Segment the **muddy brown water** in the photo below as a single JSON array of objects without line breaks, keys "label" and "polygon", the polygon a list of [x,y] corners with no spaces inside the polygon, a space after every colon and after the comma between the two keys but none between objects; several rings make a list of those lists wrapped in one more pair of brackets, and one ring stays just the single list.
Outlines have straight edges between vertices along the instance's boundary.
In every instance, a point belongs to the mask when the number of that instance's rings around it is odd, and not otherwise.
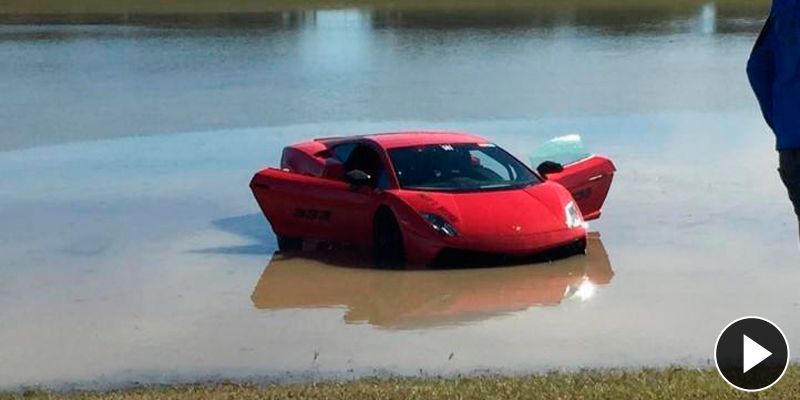
[{"label": "muddy brown water", "polygon": [[[766,6],[686,2],[644,9],[568,7],[562,10],[419,10],[343,9],[261,14],[256,19],[140,20],[121,25],[95,20],[89,25],[5,24],[0,32],[0,243],[0,389],[28,386],[99,388],[140,383],[169,383],[221,378],[283,380],[394,374],[453,374],[487,370],[512,373],[588,367],[708,366],[717,332],[733,318],[756,313],[782,326],[794,351],[800,338],[798,281],[800,258],[794,217],[778,178],[771,134],[761,120],[743,73],[746,59]],[[275,255],[276,242],[246,186],[255,169],[278,163],[281,146],[310,137],[418,128],[455,129],[482,134],[524,159],[550,137],[579,131],[590,149],[613,157],[620,168],[588,254],[548,264],[447,271],[376,271],[331,254]]]},{"label": "muddy brown water", "polygon": [[525,310],[532,307],[557,306],[563,301],[572,299],[587,300],[593,296],[598,286],[609,284],[614,274],[609,259],[598,234],[594,233],[588,242],[587,254],[544,263],[483,267],[479,265],[465,265],[458,269],[415,271],[387,271],[372,268],[363,255],[339,249],[325,251],[313,250],[292,254],[274,254],[258,281],[251,298],[255,307],[263,310],[302,309],[340,307],[345,309],[344,322],[352,324],[365,323],[387,329],[419,329],[470,323]]}]

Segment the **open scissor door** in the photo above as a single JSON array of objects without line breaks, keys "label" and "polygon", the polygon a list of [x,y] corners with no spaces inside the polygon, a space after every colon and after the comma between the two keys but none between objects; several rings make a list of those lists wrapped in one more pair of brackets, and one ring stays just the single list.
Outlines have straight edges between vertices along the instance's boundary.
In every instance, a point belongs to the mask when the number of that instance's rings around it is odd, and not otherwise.
[{"label": "open scissor door", "polygon": [[608,194],[616,167],[609,158],[589,153],[584,146],[579,135],[574,134],[555,138],[541,146],[530,158],[531,164],[534,168],[542,162],[547,161],[553,161],[561,164],[565,167],[562,172],[549,174],[546,179],[560,183],[571,192],[586,221],[600,218],[603,204]]}]

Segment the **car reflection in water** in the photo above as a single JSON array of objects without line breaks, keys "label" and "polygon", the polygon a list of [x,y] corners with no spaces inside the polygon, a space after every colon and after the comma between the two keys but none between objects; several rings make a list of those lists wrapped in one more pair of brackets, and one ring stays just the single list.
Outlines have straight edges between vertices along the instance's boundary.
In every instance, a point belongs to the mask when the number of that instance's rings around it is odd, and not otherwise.
[{"label": "car reflection in water", "polygon": [[408,329],[454,325],[482,320],[539,306],[555,306],[568,299],[585,302],[593,296],[597,286],[609,284],[614,274],[607,254],[598,234],[590,234],[586,254],[546,263],[500,267],[451,270],[393,271],[341,266],[346,264],[341,255],[334,252],[317,252],[298,255],[275,254],[260,278],[252,295],[252,300],[256,308],[267,310],[340,307],[347,308],[344,318],[346,323],[366,323],[386,329]]}]

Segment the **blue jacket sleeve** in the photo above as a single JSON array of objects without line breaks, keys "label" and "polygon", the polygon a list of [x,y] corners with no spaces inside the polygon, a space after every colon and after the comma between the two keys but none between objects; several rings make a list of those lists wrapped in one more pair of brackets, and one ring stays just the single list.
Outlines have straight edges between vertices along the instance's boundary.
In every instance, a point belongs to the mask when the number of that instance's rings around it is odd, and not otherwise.
[{"label": "blue jacket sleeve", "polygon": [[759,103],[763,115],[768,125],[774,129],[772,118],[773,98],[773,85],[776,79],[775,54],[773,45],[774,39],[773,18],[769,17],[755,44],[747,65],[747,74],[752,88]]}]

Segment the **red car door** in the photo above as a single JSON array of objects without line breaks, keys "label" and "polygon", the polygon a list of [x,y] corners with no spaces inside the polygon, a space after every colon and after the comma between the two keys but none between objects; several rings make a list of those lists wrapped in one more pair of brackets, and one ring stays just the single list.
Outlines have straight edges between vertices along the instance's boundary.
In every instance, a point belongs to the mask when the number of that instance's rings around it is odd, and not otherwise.
[{"label": "red car door", "polygon": [[547,179],[560,183],[570,191],[578,206],[583,214],[585,220],[593,220],[600,217],[602,210],[602,206],[608,194],[616,168],[611,160],[603,156],[593,155],[584,159],[564,165],[564,169],[561,173],[548,174]]},{"label": "red car door", "polygon": [[308,239],[329,240],[360,244],[364,242],[365,218],[373,198],[372,191],[365,188],[355,188],[345,182],[337,180],[310,176],[274,169],[267,169],[256,174],[251,183],[251,187],[258,202],[276,234],[284,236]]}]

